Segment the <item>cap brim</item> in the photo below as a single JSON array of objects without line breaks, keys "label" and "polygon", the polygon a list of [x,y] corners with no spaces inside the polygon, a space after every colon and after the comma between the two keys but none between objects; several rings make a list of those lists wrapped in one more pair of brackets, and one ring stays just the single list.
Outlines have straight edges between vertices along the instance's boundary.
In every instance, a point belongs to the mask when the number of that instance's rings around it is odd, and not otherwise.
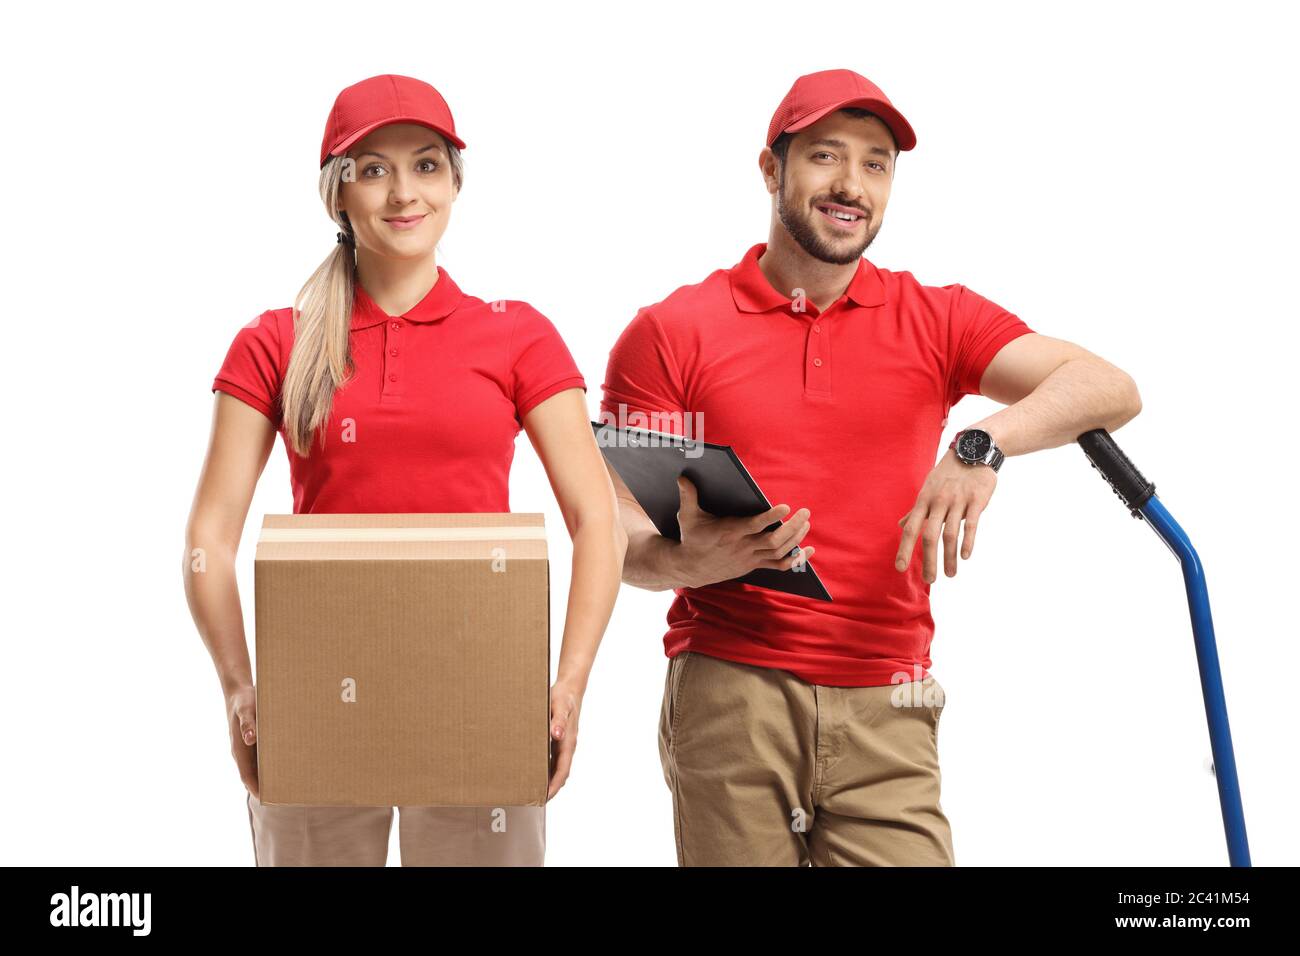
[{"label": "cap brim", "polygon": [[784,132],[794,133],[811,126],[830,113],[846,107],[860,107],[869,109],[880,115],[895,138],[899,151],[908,151],[916,146],[916,137],[910,125],[903,116],[890,106],[877,99],[867,97],[849,99],[817,110],[786,127]]},{"label": "cap brim", "polygon": [[434,130],[459,149],[465,149],[465,143],[458,137],[446,130],[432,124],[422,118],[410,116],[398,116],[377,121],[358,130],[333,148],[329,155],[334,156],[343,155],[357,142],[373,131],[383,126],[402,122],[415,123]]}]

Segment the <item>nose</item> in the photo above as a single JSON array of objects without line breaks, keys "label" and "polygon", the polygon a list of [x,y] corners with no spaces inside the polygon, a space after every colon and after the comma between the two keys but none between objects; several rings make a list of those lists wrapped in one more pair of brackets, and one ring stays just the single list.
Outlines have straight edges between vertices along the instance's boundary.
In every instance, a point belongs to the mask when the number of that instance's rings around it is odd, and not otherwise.
[{"label": "nose", "polygon": [[832,184],[832,188],[838,196],[842,197],[847,203],[859,204],[865,191],[860,176],[860,172],[855,169],[844,168],[835,178]]},{"label": "nose", "polygon": [[391,176],[390,194],[389,198],[391,203],[395,205],[406,205],[413,201],[417,198],[410,178],[406,171],[398,169]]}]

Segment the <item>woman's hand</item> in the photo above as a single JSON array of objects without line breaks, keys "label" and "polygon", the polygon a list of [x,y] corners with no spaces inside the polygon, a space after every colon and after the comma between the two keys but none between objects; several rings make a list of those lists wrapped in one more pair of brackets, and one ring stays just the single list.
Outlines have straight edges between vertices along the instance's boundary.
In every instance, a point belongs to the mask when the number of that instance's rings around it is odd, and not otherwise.
[{"label": "woman's hand", "polygon": [[563,680],[557,680],[550,690],[550,719],[549,730],[552,747],[550,784],[547,797],[548,801],[555,796],[567,780],[576,746],[578,726],[583,690]]},{"label": "woman's hand", "polygon": [[251,794],[260,800],[257,760],[256,737],[256,701],[255,690],[252,685],[246,685],[227,694],[226,701],[232,754],[239,770],[241,779]]}]

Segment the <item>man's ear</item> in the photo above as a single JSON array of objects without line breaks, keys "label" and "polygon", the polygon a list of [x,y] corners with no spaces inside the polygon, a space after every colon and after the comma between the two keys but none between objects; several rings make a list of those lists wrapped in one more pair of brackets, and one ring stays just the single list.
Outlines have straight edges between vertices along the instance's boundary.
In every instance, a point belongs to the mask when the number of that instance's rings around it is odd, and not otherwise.
[{"label": "man's ear", "polygon": [[779,161],[770,147],[764,147],[758,158],[759,167],[763,175],[767,191],[771,194],[775,194],[779,188]]}]

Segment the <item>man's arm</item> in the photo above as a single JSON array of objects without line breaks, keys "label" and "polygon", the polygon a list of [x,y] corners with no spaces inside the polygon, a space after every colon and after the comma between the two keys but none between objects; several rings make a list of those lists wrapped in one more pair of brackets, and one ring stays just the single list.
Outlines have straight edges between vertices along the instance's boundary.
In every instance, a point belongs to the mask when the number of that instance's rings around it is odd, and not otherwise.
[{"label": "man's arm", "polygon": [[651,591],[661,591],[690,586],[676,560],[680,543],[661,535],[613,467],[606,460],[605,464],[615,490],[621,519],[627,538],[622,578],[628,584]]},{"label": "man's arm", "polygon": [[713,516],[699,508],[698,491],[686,475],[678,476],[680,541],[662,537],[613,467],[605,463],[614,486],[627,543],[623,567],[623,582],[652,591],[702,587],[739,578],[758,567],[786,571],[802,566],[815,552],[815,546],[798,547],[810,529],[810,512],[805,507],[791,514],[790,506],[782,502],[761,513],[746,517]]},{"label": "man's arm", "polygon": [[[1003,345],[981,375],[980,393],[1008,406],[971,426],[987,430],[1007,457],[1075,442],[1082,433],[1098,428],[1114,431],[1141,412],[1141,402],[1135,381],[1123,371],[1075,344],[1030,332],[1020,335]],[[899,519],[901,537],[894,568],[902,574],[909,569],[918,536],[923,542],[922,580],[932,584],[936,579],[941,529],[945,574],[952,578],[957,572],[957,541],[962,531],[961,558],[970,558],[981,514],[985,510],[998,480],[991,468],[962,463],[950,447],[928,475],[911,510]]]},{"label": "man's arm", "polygon": [[1100,427],[1113,432],[1140,413],[1142,405],[1135,380],[1119,368],[1074,343],[1035,333],[1028,333],[1013,339],[1000,349],[984,371],[979,385],[981,394],[1007,406],[982,420],[963,427],[986,429],[1007,458],[1075,442],[1080,434]]}]

